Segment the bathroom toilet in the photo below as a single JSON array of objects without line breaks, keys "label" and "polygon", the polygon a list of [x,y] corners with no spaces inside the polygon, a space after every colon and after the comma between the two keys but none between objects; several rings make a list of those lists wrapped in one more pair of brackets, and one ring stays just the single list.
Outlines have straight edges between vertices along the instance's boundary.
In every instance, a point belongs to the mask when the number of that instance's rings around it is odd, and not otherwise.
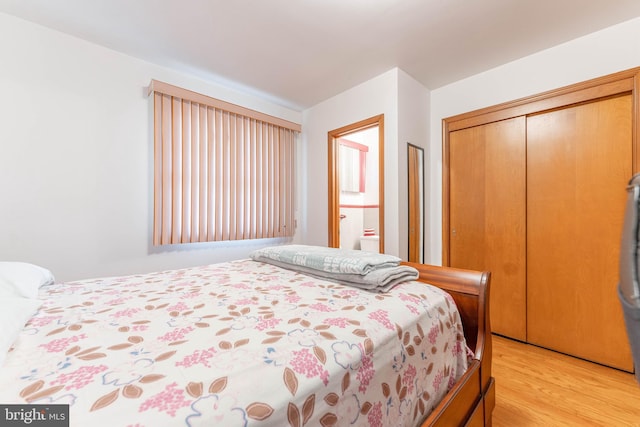
[{"label": "bathroom toilet", "polygon": [[362,251],[372,252],[379,253],[379,235],[364,235],[360,237],[360,246]]}]

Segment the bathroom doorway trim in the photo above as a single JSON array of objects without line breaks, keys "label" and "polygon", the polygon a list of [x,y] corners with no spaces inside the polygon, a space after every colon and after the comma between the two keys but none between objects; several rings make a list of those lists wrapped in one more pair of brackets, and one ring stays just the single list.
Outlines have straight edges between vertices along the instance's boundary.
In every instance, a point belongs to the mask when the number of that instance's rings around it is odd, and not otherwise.
[{"label": "bathroom doorway trim", "polygon": [[378,221],[379,227],[378,233],[380,237],[379,242],[379,247],[380,253],[384,253],[384,115],[381,114],[328,132],[328,242],[328,246],[336,248],[340,247],[340,194],[339,171],[339,146],[338,139],[353,133],[368,129],[377,126],[378,128],[378,148],[379,152],[378,167],[379,197],[379,217]]}]

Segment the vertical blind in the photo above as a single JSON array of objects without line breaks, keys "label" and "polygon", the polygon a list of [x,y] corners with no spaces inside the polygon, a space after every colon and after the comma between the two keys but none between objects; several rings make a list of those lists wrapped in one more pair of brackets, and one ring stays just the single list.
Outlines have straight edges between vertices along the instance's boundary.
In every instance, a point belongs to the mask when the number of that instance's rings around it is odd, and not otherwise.
[{"label": "vertical blind", "polygon": [[295,142],[300,129],[299,125],[154,80],[148,88],[154,95],[154,214],[153,245],[293,236],[294,231],[294,200]]}]

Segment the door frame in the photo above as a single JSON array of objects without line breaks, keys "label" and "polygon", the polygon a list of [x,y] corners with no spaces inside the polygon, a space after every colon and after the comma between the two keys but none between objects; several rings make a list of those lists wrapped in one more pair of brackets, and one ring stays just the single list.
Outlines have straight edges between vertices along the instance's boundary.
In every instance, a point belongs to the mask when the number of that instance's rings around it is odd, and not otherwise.
[{"label": "door frame", "polygon": [[424,263],[425,236],[424,229],[425,224],[424,205],[424,148],[407,142],[408,201],[408,262]]},{"label": "door frame", "polygon": [[380,253],[384,253],[384,113],[373,117],[356,122],[328,132],[328,247],[336,248],[340,247],[340,200],[339,165],[339,146],[338,139],[347,135],[374,127],[378,125],[378,168],[379,196],[378,200],[379,206],[378,231],[379,237],[379,247]]}]

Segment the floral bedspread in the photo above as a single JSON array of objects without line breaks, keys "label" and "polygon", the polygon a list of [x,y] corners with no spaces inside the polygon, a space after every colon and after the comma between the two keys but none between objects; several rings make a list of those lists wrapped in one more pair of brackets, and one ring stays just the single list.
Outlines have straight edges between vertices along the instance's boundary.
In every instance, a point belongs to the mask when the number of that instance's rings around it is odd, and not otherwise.
[{"label": "floral bedspread", "polygon": [[0,370],[0,403],[70,404],[71,426],[331,426],[409,426],[418,424],[462,374],[467,367],[469,352],[465,345],[459,315],[451,297],[438,289],[418,282],[401,283],[388,293],[374,294],[251,260],[243,260],[201,267],[130,276],[56,284],[41,289],[40,297],[45,301],[36,315],[29,321]]}]

